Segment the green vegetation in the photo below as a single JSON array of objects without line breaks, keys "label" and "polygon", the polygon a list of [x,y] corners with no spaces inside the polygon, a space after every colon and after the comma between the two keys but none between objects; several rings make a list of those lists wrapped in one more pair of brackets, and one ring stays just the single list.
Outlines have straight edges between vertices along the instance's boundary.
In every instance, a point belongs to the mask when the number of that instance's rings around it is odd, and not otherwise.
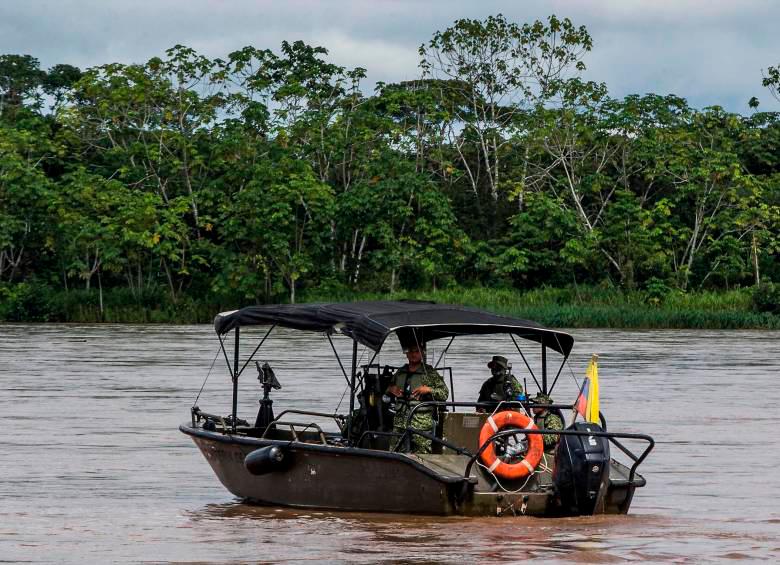
[{"label": "green vegetation", "polygon": [[[420,299],[485,308],[495,312],[529,319],[554,327],[671,328],[749,329],[753,328],[780,329],[780,317],[750,311],[752,292],[748,290],[721,292],[680,293],[670,296],[661,304],[649,293],[644,291],[627,291],[591,287],[545,288],[521,292],[510,289],[480,288],[456,288],[436,291],[395,293],[390,298],[403,299]],[[387,298],[386,294],[338,294],[337,300],[366,300]],[[330,295],[316,296],[309,297],[313,301],[334,299]]]},{"label": "green vegetation", "polygon": [[[606,86],[580,78],[593,43],[586,29],[560,17],[519,25],[497,15],[482,21],[461,19],[420,47],[420,79],[396,84],[378,84],[371,94],[360,89],[366,71],[330,64],[325,48],[285,42],[278,51],[248,47],[211,60],[182,45],[140,64],[109,63],[83,71],[65,63],[44,71],[31,55],[0,55],[0,321],[49,321],[206,322],[218,311],[256,302],[411,297],[470,304],[563,326],[778,328],[780,292],[771,280],[780,280],[780,115],[760,111],[744,117],[714,106],[698,110],[676,95],[651,94],[612,98]],[[769,67],[759,82],[777,97],[780,76],[776,67]]]},{"label": "green vegetation", "polygon": [[[589,287],[546,288],[524,291],[478,287],[469,288],[453,287],[434,291],[399,291],[394,293],[339,291],[309,291],[302,296],[305,302],[395,299],[420,299],[485,308],[498,313],[530,319],[554,327],[567,327],[741,329],[780,329],[780,302],[777,294],[758,293],[749,289],[672,294],[661,303],[647,291]],[[0,287],[0,317],[9,321],[47,321],[137,323],[210,323],[216,313],[233,307],[230,302],[197,301],[188,297],[173,303],[165,289],[146,293],[139,298],[123,288],[105,290],[102,311],[97,292],[81,289],[65,291],[21,283],[13,287],[13,295],[7,287]],[[755,299],[772,306],[768,309],[761,310],[752,306]]]}]

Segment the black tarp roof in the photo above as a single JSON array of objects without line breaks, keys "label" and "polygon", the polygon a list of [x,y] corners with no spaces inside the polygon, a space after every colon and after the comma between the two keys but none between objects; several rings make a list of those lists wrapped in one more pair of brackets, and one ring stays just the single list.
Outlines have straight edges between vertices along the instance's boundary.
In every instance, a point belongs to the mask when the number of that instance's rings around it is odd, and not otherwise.
[{"label": "black tarp roof", "polygon": [[235,311],[218,314],[214,321],[215,330],[220,336],[237,327],[275,324],[279,326],[308,331],[337,331],[350,337],[377,352],[391,332],[396,332],[401,340],[417,339],[423,342],[454,336],[480,334],[508,333],[543,344],[565,356],[572,350],[574,339],[567,333],[545,328],[535,322],[503,316],[472,308],[421,301],[402,300],[398,301],[369,301],[346,303],[293,304],[251,306]]}]

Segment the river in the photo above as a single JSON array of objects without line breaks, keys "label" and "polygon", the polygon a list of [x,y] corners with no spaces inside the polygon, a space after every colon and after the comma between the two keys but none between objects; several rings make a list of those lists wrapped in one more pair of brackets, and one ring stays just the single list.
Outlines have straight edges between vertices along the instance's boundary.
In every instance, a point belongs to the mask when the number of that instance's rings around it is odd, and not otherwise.
[{"label": "river", "polygon": [[[215,360],[198,403],[205,412],[228,414],[231,388],[211,326],[49,325],[0,325],[0,562],[69,563],[145,562],[218,563],[297,561],[521,562],[526,560],[611,563],[624,561],[701,562],[757,560],[780,561],[780,385],[780,331],[638,331],[576,330],[572,361],[563,370],[554,395],[556,402],[573,401],[591,352],[600,353],[601,407],[612,431],[642,432],[655,437],[657,445],[640,471],[649,484],[636,492],[629,515],[560,519],[468,519],[326,512],[255,507],[242,504],[223,488],[192,441],[178,431]],[[274,408],[334,409],[342,399],[341,412],[346,412],[345,383],[326,338],[277,329],[258,354],[273,365],[284,389],[274,392]],[[491,354],[504,354],[514,362],[515,374],[533,383],[510,340],[486,338],[456,340],[445,360],[454,369],[458,401],[475,397]],[[252,369],[241,379],[240,417],[253,419],[260,390]],[[402,354],[392,343],[380,361],[400,364]],[[350,348],[346,338],[335,341],[343,353]],[[528,360],[533,369],[537,357],[534,346]]]}]

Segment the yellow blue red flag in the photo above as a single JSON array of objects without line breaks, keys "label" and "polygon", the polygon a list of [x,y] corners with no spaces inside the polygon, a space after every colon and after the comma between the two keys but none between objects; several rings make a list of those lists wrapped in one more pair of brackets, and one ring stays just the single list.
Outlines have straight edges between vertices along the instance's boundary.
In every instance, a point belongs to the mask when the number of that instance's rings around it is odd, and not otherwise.
[{"label": "yellow blue red flag", "polygon": [[586,373],[586,376],[575,404],[575,409],[587,422],[600,423],[599,412],[599,392],[598,367],[597,365],[598,357],[595,353],[590,360]]}]

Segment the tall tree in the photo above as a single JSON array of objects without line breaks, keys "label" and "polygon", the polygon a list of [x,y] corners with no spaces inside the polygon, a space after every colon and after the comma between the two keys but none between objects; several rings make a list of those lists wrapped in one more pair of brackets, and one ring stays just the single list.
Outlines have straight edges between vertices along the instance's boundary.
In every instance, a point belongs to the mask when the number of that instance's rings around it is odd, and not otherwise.
[{"label": "tall tree", "polygon": [[537,21],[521,25],[509,21],[502,15],[488,17],[484,21],[465,19],[459,20],[451,27],[442,32],[436,32],[430,41],[419,48],[423,76],[441,79],[447,99],[463,102],[451,105],[447,131],[450,143],[457,153],[470,187],[478,201],[484,189],[495,203],[504,192],[502,184],[502,167],[508,141],[517,129],[516,113],[525,108],[544,103],[552,94],[551,88],[567,71],[583,71],[582,55],[591,49],[591,38],[584,27],[576,27],[569,19],[550,16],[546,22]]},{"label": "tall tree", "polygon": [[45,175],[44,162],[57,150],[51,142],[34,131],[17,130],[0,124],[0,281],[16,281],[24,272],[34,273],[40,270],[41,255],[36,258],[36,253],[43,253],[43,244],[56,228],[47,220],[46,205],[52,190],[52,181]]},{"label": "tall tree", "polygon": [[39,60],[29,55],[7,54],[0,56],[0,117],[14,116],[18,109],[28,104],[37,109],[40,104],[40,88],[46,76],[45,71],[41,70]]},{"label": "tall tree", "polygon": [[780,65],[776,66],[770,66],[764,74],[762,82],[763,86],[767,88],[776,100],[780,101]]}]

